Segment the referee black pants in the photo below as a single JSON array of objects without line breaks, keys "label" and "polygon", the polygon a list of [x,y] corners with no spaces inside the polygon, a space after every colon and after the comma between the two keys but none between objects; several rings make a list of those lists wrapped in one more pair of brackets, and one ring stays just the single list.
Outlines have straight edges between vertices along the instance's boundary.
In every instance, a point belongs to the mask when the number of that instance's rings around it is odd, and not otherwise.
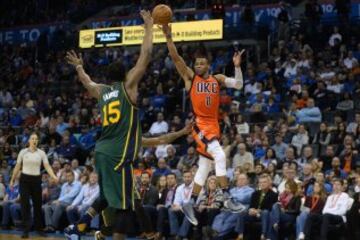
[{"label": "referee black pants", "polygon": [[20,183],[19,187],[20,195],[21,211],[23,222],[24,231],[29,232],[31,227],[31,211],[30,199],[32,200],[33,206],[34,222],[34,226],[35,230],[39,231],[43,229],[42,218],[42,199],[41,176],[37,176],[27,175],[22,173],[20,179]]}]

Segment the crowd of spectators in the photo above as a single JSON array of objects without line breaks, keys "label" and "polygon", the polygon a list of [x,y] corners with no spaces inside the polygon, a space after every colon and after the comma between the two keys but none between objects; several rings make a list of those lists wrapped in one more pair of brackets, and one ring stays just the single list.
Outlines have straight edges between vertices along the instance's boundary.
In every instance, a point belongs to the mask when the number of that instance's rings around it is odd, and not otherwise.
[{"label": "crowd of spectators", "polygon": [[[329,231],[335,227],[335,233],[345,236],[344,226],[354,236],[360,237],[356,226],[359,226],[360,158],[359,152],[360,142],[360,39],[334,26],[330,32],[323,31],[314,45],[314,37],[303,34],[295,34],[276,42],[271,48],[271,55],[259,63],[243,62],[244,87],[241,91],[225,89],[221,91],[220,121],[222,132],[221,142],[227,157],[228,176],[232,184],[228,195],[217,187],[215,178],[210,174],[205,188],[196,205],[196,214],[200,224],[195,229],[183,216],[179,206],[190,199],[193,177],[197,167],[198,156],[195,150],[195,141],[189,136],[176,140],[173,144],[141,149],[136,162],[135,176],[146,216],[152,220],[150,225],[139,221],[142,233],[154,233],[158,236],[174,236],[186,238],[191,235],[212,238],[224,238],[234,234],[240,239],[249,232],[258,232],[264,238],[276,239],[279,234],[296,235],[300,239],[318,234],[324,239]],[[100,192],[93,166],[93,148],[100,133],[100,114],[95,100],[91,98],[79,82],[74,70],[64,62],[64,51],[55,49],[40,50],[35,46],[0,46],[0,202],[2,227],[6,229],[21,225],[18,184],[10,190],[8,184],[19,150],[25,146],[32,131],[39,131],[41,140],[41,147],[45,150],[56,175],[61,179],[59,185],[50,180],[47,174],[43,173],[43,202],[44,218],[47,231],[61,230],[67,223],[75,223]],[[188,99],[183,97],[183,85],[168,55],[165,46],[156,45],[150,66],[140,85],[138,102],[143,133],[150,136],[180,130],[186,121],[192,118]],[[95,82],[107,83],[106,70],[110,63],[120,60],[128,70],[136,61],[139,52],[124,47],[82,51],[86,70]],[[212,72],[223,72],[232,76],[232,48],[206,48]],[[194,58],[205,51],[205,44],[183,44],[178,44],[180,54],[188,65],[193,64]],[[98,227],[97,218],[92,225]],[[258,225],[262,231],[254,230]]]}]

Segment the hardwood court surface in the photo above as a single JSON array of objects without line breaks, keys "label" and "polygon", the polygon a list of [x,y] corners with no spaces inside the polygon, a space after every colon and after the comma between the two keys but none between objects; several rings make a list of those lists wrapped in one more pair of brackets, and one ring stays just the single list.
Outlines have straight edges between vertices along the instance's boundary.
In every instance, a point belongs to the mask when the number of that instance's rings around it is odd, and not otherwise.
[{"label": "hardwood court surface", "polygon": [[[21,239],[21,235],[12,234],[8,234],[0,233],[0,240],[13,240],[17,239],[17,240]],[[32,235],[31,234],[29,239],[34,240],[58,240],[63,238],[57,237],[48,237],[44,238]]]}]

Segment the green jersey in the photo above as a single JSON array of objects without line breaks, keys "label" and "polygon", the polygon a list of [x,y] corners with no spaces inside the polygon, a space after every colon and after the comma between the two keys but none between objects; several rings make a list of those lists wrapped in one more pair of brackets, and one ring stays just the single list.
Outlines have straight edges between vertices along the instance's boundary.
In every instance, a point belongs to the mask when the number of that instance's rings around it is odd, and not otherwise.
[{"label": "green jersey", "polygon": [[102,153],[108,156],[113,165],[115,170],[117,170],[125,163],[133,162],[137,154],[141,139],[141,128],[138,113],[138,109],[132,105],[126,92],[123,81],[112,85],[103,87],[100,94],[99,105],[101,111],[102,127],[102,133],[100,139],[96,142],[95,151],[96,152]]}]

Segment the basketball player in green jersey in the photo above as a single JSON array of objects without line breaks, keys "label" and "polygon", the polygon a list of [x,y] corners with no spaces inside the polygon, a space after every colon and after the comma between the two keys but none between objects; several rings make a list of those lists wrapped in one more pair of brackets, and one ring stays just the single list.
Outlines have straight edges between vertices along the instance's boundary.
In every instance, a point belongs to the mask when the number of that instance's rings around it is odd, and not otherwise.
[{"label": "basketball player in green jersey", "polygon": [[135,189],[133,175],[133,162],[137,155],[141,142],[141,128],[138,113],[138,109],[135,105],[137,99],[138,89],[138,84],[145,72],[151,58],[153,43],[153,20],[149,11],[141,11],[141,15],[144,21],[145,34],[141,48],[140,55],[134,67],[125,76],[125,71],[121,64],[117,63],[111,64],[108,68],[108,78],[116,82],[110,85],[100,84],[93,82],[83,69],[83,63],[82,58],[73,51],[68,52],[66,56],[67,62],[75,67],[80,81],[89,92],[91,96],[97,99],[101,110],[102,128],[102,133],[95,147],[95,167],[99,176],[100,196],[83,216],[77,225],[67,228],[65,231],[66,236],[77,236],[86,229],[89,225],[93,216],[99,213],[106,208],[110,207],[117,210],[116,217],[116,221],[113,227],[113,239],[124,239],[126,234],[134,231],[133,221],[134,211]]}]

